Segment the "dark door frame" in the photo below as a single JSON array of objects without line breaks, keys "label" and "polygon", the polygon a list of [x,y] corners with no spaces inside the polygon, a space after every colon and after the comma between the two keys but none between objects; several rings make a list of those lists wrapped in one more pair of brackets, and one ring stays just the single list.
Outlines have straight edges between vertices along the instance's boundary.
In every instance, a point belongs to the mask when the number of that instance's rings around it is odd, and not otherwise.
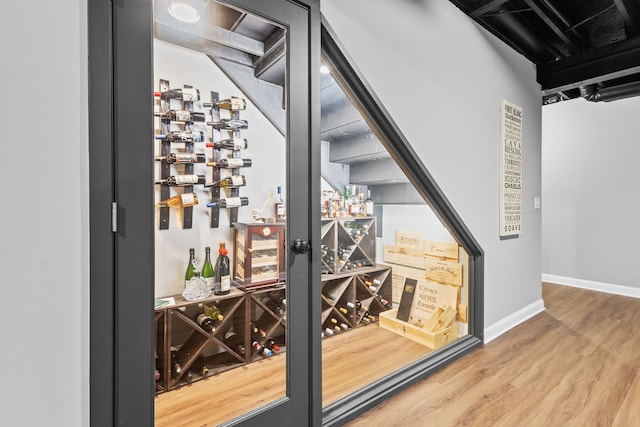
[{"label": "dark door frame", "polygon": [[[154,281],[153,254],[153,192],[150,184],[153,174],[150,145],[141,142],[153,140],[152,116],[153,112],[152,97],[152,0],[88,0],[89,92],[90,234],[90,420],[93,427],[123,426],[140,427],[153,425],[153,285]],[[309,58],[289,65],[292,76],[310,86],[305,92],[305,100],[295,99],[288,93],[288,107],[303,110],[309,125],[305,130],[294,124],[288,131],[290,139],[310,142],[301,152],[288,153],[290,175],[300,180],[300,173],[319,177],[319,122],[320,103],[318,71],[320,63],[320,35],[319,0],[288,0],[306,11],[307,37],[291,38],[287,41],[309,51]],[[321,395],[319,339],[301,347],[296,359],[308,364],[305,374],[305,390],[294,387],[288,371],[288,389],[291,396],[306,396],[304,403],[288,409],[296,423],[305,418],[310,426],[321,425],[321,402],[313,398]],[[292,306],[301,307],[310,318],[298,327],[288,327],[291,340],[302,343],[320,327],[320,305],[311,302],[321,300],[311,295],[319,286],[319,255],[313,252],[303,258],[290,256],[290,262],[303,263],[311,278],[307,290],[286,296]],[[319,231],[304,235],[310,224],[320,222],[319,214],[310,209],[290,232],[292,236],[319,240]],[[316,206],[310,202],[320,193],[319,184],[312,182],[308,191],[288,195],[288,206]],[[224,0],[251,11],[258,4],[251,0]],[[246,417],[242,425],[262,425],[261,421]],[[273,1],[264,7],[278,7],[288,2]],[[131,103],[136,103],[132,115]]]}]

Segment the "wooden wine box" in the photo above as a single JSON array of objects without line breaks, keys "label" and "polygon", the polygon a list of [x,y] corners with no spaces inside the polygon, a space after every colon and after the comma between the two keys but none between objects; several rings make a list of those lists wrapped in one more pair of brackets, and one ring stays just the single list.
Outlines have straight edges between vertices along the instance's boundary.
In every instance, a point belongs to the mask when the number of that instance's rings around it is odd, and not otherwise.
[{"label": "wooden wine box", "polygon": [[379,314],[379,326],[392,332],[435,350],[440,348],[453,341],[457,338],[457,332],[458,328],[455,323],[451,326],[441,331],[434,333],[428,331],[422,328],[396,318],[397,314],[397,307]]}]

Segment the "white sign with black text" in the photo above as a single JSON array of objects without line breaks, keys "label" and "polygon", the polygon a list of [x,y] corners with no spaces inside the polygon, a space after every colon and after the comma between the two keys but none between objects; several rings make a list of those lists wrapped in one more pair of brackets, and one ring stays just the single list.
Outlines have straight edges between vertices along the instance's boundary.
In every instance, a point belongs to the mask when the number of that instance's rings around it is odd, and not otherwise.
[{"label": "white sign with black text", "polygon": [[500,236],[507,236],[520,235],[522,228],[522,108],[505,100],[501,100],[500,107],[500,230]]}]

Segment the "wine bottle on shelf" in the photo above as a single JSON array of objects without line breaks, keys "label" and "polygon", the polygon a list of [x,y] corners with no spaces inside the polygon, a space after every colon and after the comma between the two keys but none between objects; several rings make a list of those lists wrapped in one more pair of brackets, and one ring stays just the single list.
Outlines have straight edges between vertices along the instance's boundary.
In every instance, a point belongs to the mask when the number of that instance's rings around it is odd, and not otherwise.
[{"label": "wine bottle on shelf", "polygon": [[325,328],[324,332],[329,336],[333,336],[335,333],[333,329],[329,328]]},{"label": "wine bottle on shelf", "polygon": [[183,130],[185,131],[172,131],[166,134],[160,134],[155,136],[155,139],[161,140],[165,140],[169,142],[178,142],[189,143],[200,142],[204,141],[205,136],[203,132],[201,131]]},{"label": "wine bottle on shelf", "polygon": [[162,161],[169,164],[186,163],[202,163],[206,162],[206,158],[205,154],[201,153],[171,153],[166,156],[158,156],[154,159],[157,161]]},{"label": "wine bottle on shelf", "polygon": [[374,204],[373,200],[371,198],[371,190],[367,190],[367,197],[364,203],[365,205],[365,210],[366,216],[373,216]]},{"label": "wine bottle on shelf", "polygon": [[250,326],[252,337],[252,338],[257,339],[255,338],[260,337],[262,338],[266,337],[266,332],[261,328],[257,325],[257,322],[251,321]]},{"label": "wine bottle on shelf", "polygon": [[239,131],[238,130],[248,129],[248,123],[246,120],[236,119],[222,119],[217,122],[207,122],[207,126],[211,126],[215,129],[220,130]]},{"label": "wine bottle on shelf", "polygon": [[189,192],[174,196],[164,200],[156,203],[156,207],[164,207],[183,208],[193,206],[199,204],[197,193]]},{"label": "wine bottle on shelf", "polygon": [[249,202],[248,197],[230,197],[232,198],[220,199],[216,199],[211,202],[207,204],[207,207],[211,207],[230,208],[244,206],[248,205]]},{"label": "wine bottle on shelf", "polygon": [[208,377],[209,371],[208,367],[204,365],[203,365],[201,369],[201,374],[204,378]]},{"label": "wine bottle on shelf", "polygon": [[243,167],[251,167],[252,163],[251,159],[229,158],[225,158],[218,160],[218,162],[207,162],[207,166],[209,166],[227,169],[233,169]]},{"label": "wine bottle on shelf", "polygon": [[236,151],[242,150],[247,148],[248,146],[247,140],[244,138],[232,138],[230,139],[225,139],[217,142],[207,143],[206,147],[217,149],[226,149]]},{"label": "wine bottle on shelf", "polygon": [[164,98],[170,98],[183,101],[196,101],[200,100],[200,93],[198,89],[184,87],[186,88],[182,88],[170,89],[165,91],[159,92],[154,92],[154,96]]},{"label": "wine bottle on shelf", "polygon": [[282,191],[282,187],[278,185],[277,190],[277,199],[275,203],[275,217],[279,219],[283,219],[286,218],[286,207],[285,202],[283,198]]},{"label": "wine bottle on shelf", "polygon": [[268,338],[264,345],[264,346],[274,352],[276,352],[280,350],[280,347],[278,346],[273,338]]},{"label": "wine bottle on shelf", "polygon": [[170,110],[165,113],[155,113],[154,115],[158,116],[163,120],[168,121],[172,121],[188,123],[197,122],[205,122],[205,114],[202,112],[193,112],[186,110]]},{"label": "wine bottle on shelf", "polygon": [[223,342],[230,348],[234,351],[241,355],[245,354],[244,340],[232,329],[228,329],[225,333],[223,337]]},{"label": "wine bottle on shelf", "polygon": [[186,268],[185,275],[185,288],[188,281],[192,279],[194,277],[196,268],[195,265],[195,249],[190,247],[189,252],[189,259],[188,264]]},{"label": "wine bottle on shelf", "polygon": [[214,284],[214,269],[211,261],[210,254],[210,247],[206,246],[205,249],[205,260],[202,267],[201,274],[202,278],[206,281],[209,288],[213,290]]},{"label": "wine bottle on shelf", "polygon": [[261,351],[260,349],[259,354],[265,357],[270,357],[273,355],[273,351],[265,346],[262,346]]},{"label": "wine bottle on shelf", "polygon": [[203,313],[210,317],[213,320],[221,321],[224,320],[224,317],[220,309],[220,308],[213,304],[204,304],[203,307]]},{"label": "wine bottle on shelf", "polygon": [[247,185],[246,184],[246,180],[245,176],[241,175],[234,175],[222,179],[218,181],[205,184],[205,187],[231,188],[235,188]]},{"label": "wine bottle on shelf", "polygon": [[228,294],[230,291],[231,282],[230,269],[230,262],[227,250],[223,241],[219,247],[219,253],[215,268],[214,283],[214,295],[221,295]]},{"label": "wine bottle on shelf", "polygon": [[210,333],[214,330],[214,322],[212,318],[208,315],[204,313],[201,313],[196,316],[196,323],[202,328],[206,331]]},{"label": "wine bottle on shelf", "polygon": [[358,196],[356,192],[356,186],[354,185],[353,184],[352,188],[348,202],[348,215],[354,217],[356,217],[360,215],[360,202]]},{"label": "wine bottle on shelf", "polygon": [[182,372],[182,368],[181,361],[177,359],[178,348],[172,346],[170,351],[172,376],[175,377],[181,373]]},{"label": "wine bottle on shelf", "polygon": [[203,106],[207,108],[213,107],[215,105],[220,109],[232,110],[233,111],[246,110],[246,102],[244,98],[232,97],[227,99],[221,100],[216,103],[203,103]]},{"label": "wine bottle on shelf", "polygon": [[199,175],[187,174],[185,175],[176,175],[170,176],[165,179],[161,179],[154,182],[157,184],[163,184],[171,186],[188,186],[196,184],[206,184],[206,177],[203,175]]},{"label": "wine bottle on shelf", "polygon": [[364,193],[358,193],[359,205],[358,213],[357,217],[363,217],[367,216],[366,204],[365,201],[364,197]]}]

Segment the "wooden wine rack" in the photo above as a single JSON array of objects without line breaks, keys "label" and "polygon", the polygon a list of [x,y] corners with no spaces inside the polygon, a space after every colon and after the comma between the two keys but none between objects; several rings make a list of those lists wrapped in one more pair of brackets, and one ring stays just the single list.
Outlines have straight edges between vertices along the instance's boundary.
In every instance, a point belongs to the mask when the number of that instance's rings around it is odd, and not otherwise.
[{"label": "wooden wine rack", "polygon": [[[322,328],[325,338],[331,336],[325,332],[327,328],[333,330],[334,334],[346,332],[353,328],[377,322],[379,314],[391,308],[392,286],[392,271],[389,266],[381,265],[343,273],[322,275]],[[374,280],[379,283],[375,285],[371,284]],[[342,323],[347,329],[340,327]],[[359,308],[356,303],[362,304]]]},{"label": "wooden wine rack", "polygon": [[361,268],[369,268],[375,265],[376,253],[376,217],[345,217],[343,218],[322,218],[321,234],[321,250],[322,274],[332,274],[350,271],[356,271]]},{"label": "wooden wine rack", "polygon": [[[213,295],[205,299],[190,302],[179,296],[173,296],[177,304],[156,309],[155,314],[155,332],[156,366],[160,378],[156,380],[156,393],[170,391],[191,383],[243,365],[263,359],[259,349],[252,345],[255,340],[261,347],[271,337],[280,348],[276,354],[285,352],[286,310],[277,312],[269,308],[268,299],[283,299],[285,295],[284,284],[271,288],[247,292],[233,287],[229,294],[221,296]],[[217,305],[224,317],[222,321],[214,321],[214,329],[209,333],[196,323],[195,318],[202,312],[205,304]],[[228,345],[223,338],[225,333],[231,329],[241,338],[244,352]],[[253,326],[257,326],[264,331],[264,335],[253,333]],[[176,372],[173,362],[179,362],[182,371]],[[207,375],[203,374],[203,367],[207,370]]]}]

